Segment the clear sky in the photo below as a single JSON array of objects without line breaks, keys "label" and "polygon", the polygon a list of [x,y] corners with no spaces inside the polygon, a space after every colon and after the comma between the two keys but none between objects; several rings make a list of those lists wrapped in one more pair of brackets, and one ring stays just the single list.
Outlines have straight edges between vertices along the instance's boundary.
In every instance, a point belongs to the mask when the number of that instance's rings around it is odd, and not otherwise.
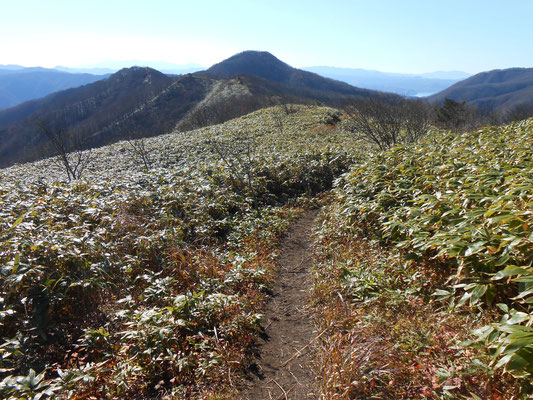
[{"label": "clear sky", "polygon": [[519,67],[533,67],[533,0],[381,0],[194,0],[0,0],[0,64],[14,64],[51,67],[61,65],[73,67],[94,65],[112,61],[164,61],[179,64],[194,63],[209,66],[243,50],[265,50],[296,67],[327,65],[341,67],[372,69],[390,72],[415,73],[449,70],[460,70],[472,73],[498,68]]}]

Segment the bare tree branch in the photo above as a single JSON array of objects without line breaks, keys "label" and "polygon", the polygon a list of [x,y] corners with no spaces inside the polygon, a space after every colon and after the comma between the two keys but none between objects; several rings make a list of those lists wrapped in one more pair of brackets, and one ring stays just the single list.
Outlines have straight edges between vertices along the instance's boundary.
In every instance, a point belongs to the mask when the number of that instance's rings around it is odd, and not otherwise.
[{"label": "bare tree branch", "polygon": [[153,151],[153,149],[149,149],[147,142],[147,138],[136,132],[132,132],[126,136],[126,140],[130,152],[135,162],[142,165],[146,173],[149,171],[152,165],[152,161],[151,154]]},{"label": "bare tree branch", "polygon": [[257,191],[254,183],[257,164],[257,151],[258,145],[256,138],[241,132],[237,132],[229,139],[223,139],[215,137],[210,137],[206,142],[207,147],[220,158],[222,162],[226,165],[233,180],[241,184],[247,191],[252,200],[252,207],[260,218],[261,216]]},{"label": "bare tree branch", "polygon": [[39,117],[35,119],[35,123],[39,130],[46,136],[50,143],[54,154],[56,156],[59,163],[64,169],[67,175],[69,181],[80,179],[90,160],[91,150],[84,150],[84,144],[81,136],[67,130],[59,123],[53,124],[49,121]]},{"label": "bare tree branch", "polygon": [[385,150],[401,142],[415,142],[428,131],[430,119],[429,106],[419,101],[413,101],[396,98],[370,98],[353,102],[344,108],[349,121],[351,132],[362,139],[374,144],[381,150]]}]

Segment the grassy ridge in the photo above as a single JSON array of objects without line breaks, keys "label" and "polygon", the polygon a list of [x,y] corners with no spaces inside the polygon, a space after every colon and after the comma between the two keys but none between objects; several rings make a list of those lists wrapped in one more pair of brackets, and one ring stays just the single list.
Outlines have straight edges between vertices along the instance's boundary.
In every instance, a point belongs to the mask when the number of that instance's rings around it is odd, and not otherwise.
[{"label": "grassy ridge", "polygon": [[[511,379],[510,374],[522,379],[524,393],[531,390],[527,384],[533,372],[533,318],[531,314],[533,265],[533,120],[502,127],[488,128],[464,134],[436,132],[418,145],[398,147],[371,157],[338,180],[334,204],[318,234],[317,309],[333,328],[324,354],[337,353],[337,362],[330,363],[324,355],[322,368],[333,381],[323,383],[332,398],[350,398],[353,393],[369,395],[379,393],[387,398],[409,398],[421,396],[435,398],[516,398],[519,383]],[[358,343],[362,349],[360,334],[375,341],[362,360],[365,370],[355,369],[336,382],[335,371],[345,364]],[[375,351],[380,348],[391,356],[387,363]],[[471,346],[460,345],[468,339]]]},{"label": "grassy ridge", "polygon": [[[247,367],[250,345],[259,325],[263,303],[276,266],[278,241],[309,199],[330,187],[339,175],[331,202],[316,232],[314,304],[322,337],[317,362],[324,398],[422,398],[509,399],[525,398],[531,390],[532,359],[533,193],[533,120],[464,134],[434,132],[418,145],[399,146],[388,152],[362,155],[358,143],[338,129],[339,113],[319,106],[265,109],[223,124],[183,134],[176,133],[145,140],[150,160],[149,171],[125,142],[95,150],[83,180],[65,184],[62,170],[52,159],[0,170],[0,393],[3,398],[232,398]],[[245,138],[253,144],[248,160],[254,192],[232,169],[242,164],[224,162],[209,143],[237,144]]]},{"label": "grassy ridge", "polygon": [[[0,300],[0,392],[3,398],[129,398],[135,397],[207,398],[214,393],[231,393],[247,365],[247,349],[261,318],[261,305],[269,286],[277,255],[275,244],[299,210],[293,201],[329,189],[335,176],[346,170],[355,153],[352,142],[334,129],[336,110],[300,107],[287,113],[278,108],[260,111],[225,124],[183,134],[177,133],[146,140],[152,168],[147,172],[125,142],[94,150],[84,179],[70,184],[62,182],[62,171],[51,159],[0,171],[0,208],[2,213],[0,243]],[[243,135],[253,138],[258,145],[253,154],[253,181],[262,215],[252,212],[247,188],[208,147],[213,138],[230,141]]]}]

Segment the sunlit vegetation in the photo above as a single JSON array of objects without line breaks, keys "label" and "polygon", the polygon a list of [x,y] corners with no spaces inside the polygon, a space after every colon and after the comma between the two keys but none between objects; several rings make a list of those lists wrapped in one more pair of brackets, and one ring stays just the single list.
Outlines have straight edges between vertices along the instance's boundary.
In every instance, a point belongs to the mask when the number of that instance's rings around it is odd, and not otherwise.
[{"label": "sunlit vegetation", "polygon": [[280,241],[292,221],[321,194],[333,188],[316,228],[313,303],[316,315],[317,376],[324,399],[524,399],[531,395],[533,367],[533,286],[533,120],[468,132],[444,132],[431,128],[417,143],[395,141],[386,152],[368,148],[347,127],[349,119],[330,107],[280,106],[258,111],[220,125],[93,149],[81,176],[67,176],[61,163],[50,159],[0,170],[0,397],[8,399],[103,399],[107,398],[234,399],[251,360],[251,350],[261,324],[263,305],[274,279]]},{"label": "sunlit vegetation", "polygon": [[[50,159],[0,170],[0,260],[2,267],[0,281],[0,397],[8,399],[31,398],[207,398],[214,393],[230,397],[248,363],[248,349],[261,320],[262,304],[270,287],[277,257],[276,245],[289,224],[315,195],[331,187],[333,180],[353,164],[357,144],[334,127],[340,116],[336,110],[316,107],[295,107],[295,113],[286,113],[279,107],[257,112],[224,124],[194,131],[144,139],[142,151],[150,156],[150,163],[143,162],[125,141],[93,151],[82,178],[67,182],[62,166]],[[239,163],[226,161],[208,143],[229,143],[245,136],[254,138],[253,163],[243,172]]]},{"label": "sunlit vegetation", "polygon": [[338,180],[332,201],[316,234],[316,260],[314,298],[318,324],[328,331],[319,350],[319,373],[325,397],[329,399],[371,398],[404,399],[525,399],[532,394],[533,354],[532,282],[533,271],[533,120],[466,133],[434,132],[418,144],[396,146],[389,151],[372,155]]}]

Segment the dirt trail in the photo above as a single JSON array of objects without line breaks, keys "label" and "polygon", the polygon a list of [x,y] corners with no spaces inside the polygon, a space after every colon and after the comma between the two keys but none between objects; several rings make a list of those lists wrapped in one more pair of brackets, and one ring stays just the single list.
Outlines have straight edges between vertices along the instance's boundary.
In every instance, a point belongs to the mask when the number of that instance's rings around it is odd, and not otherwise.
[{"label": "dirt trail", "polygon": [[265,309],[264,331],[258,344],[256,363],[252,369],[249,385],[241,394],[241,400],[297,400],[318,399],[317,389],[316,389],[309,343],[317,336],[308,309],[309,292],[311,287],[311,258],[309,250],[311,243],[311,233],[318,210],[307,213],[294,224],[283,244],[281,250],[280,267],[272,297]]}]

